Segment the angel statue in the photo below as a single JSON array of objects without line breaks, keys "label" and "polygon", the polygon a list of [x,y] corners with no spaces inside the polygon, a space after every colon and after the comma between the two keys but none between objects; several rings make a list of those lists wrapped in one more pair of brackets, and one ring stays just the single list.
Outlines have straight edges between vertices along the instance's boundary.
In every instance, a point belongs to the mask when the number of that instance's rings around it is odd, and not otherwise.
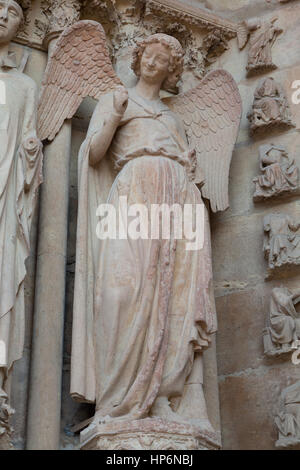
[{"label": "angel statue", "polygon": [[183,94],[160,100],[160,89],[174,94],[183,69],[183,49],[175,38],[165,34],[155,34],[140,42],[134,49],[132,67],[138,79],[135,87],[127,90],[116,75],[110,61],[104,32],[100,24],[90,21],[81,21],[64,32],[56,46],[44,80],[41,100],[40,133],[42,138],[53,138],[66,118],[73,115],[85,95],[99,99],[79,154],[79,199],[72,349],[71,393],[74,399],[97,404],[94,423],[117,425],[135,422],[140,430],[154,421],[191,425],[210,430],[202,388],[202,353],[208,346],[217,327],[212,280],[210,236],[208,212],[205,207],[204,244],[200,250],[186,250],[187,238],[175,239],[173,224],[169,238],[158,237],[154,239],[122,237],[99,239],[96,235],[98,218],[96,212],[99,204],[106,203],[114,207],[119,221],[127,218],[120,201],[126,197],[128,206],[139,204],[150,210],[151,205],[203,205],[202,195],[210,200],[213,212],[228,208],[228,173],[241,115],[241,99],[233,78],[223,70],[212,72],[195,88]]},{"label": "angel statue", "polygon": [[10,44],[23,22],[23,11],[17,2],[10,0],[0,0],[0,176],[1,189],[0,194],[0,313],[0,436],[4,419],[10,412],[8,403],[11,373],[14,362],[22,357],[24,340],[24,317],[25,313],[24,298],[24,282],[26,274],[25,262],[30,252],[30,230],[36,199],[37,191],[42,179],[42,143],[37,139],[36,130],[37,104],[37,87],[31,78],[18,70],[14,53],[10,52]]}]

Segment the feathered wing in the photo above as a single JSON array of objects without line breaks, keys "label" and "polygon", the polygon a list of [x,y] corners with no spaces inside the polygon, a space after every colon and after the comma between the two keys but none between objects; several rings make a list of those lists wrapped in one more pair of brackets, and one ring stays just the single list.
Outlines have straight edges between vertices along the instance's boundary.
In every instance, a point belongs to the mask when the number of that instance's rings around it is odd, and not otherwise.
[{"label": "feathered wing", "polygon": [[84,20],[76,23],[65,30],[58,40],[52,53],[46,69],[41,91],[38,110],[38,135],[41,140],[47,139],[52,141],[63,125],[65,119],[72,119],[83,99],[88,96],[98,99],[102,95],[112,90],[122,83],[116,74],[112,66],[107,46],[105,33],[100,23],[89,20]]},{"label": "feathered wing", "polygon": [[249,30],[246,22],[244,21],[238,24],[237,32],[238,46],[241,51],[245,46],[247,43],[249,34]]},{"label": "feathered wing", "polygon": [[214,212],[227,209],[229,205],[228,188],[229,170],[234,146],[237,138],[242,111],[241,99],[238,88],[232,76],[224,70],[216,70],[208,74],[197,87],[175,97],[166,98],[163,100],[183,121],[191,148],[196,149],[197,161],[195,183],[200,183],[202,179],[201,170],[205,180],[204,185],[201,189],[203,196],[210,200],[211,207]]}]

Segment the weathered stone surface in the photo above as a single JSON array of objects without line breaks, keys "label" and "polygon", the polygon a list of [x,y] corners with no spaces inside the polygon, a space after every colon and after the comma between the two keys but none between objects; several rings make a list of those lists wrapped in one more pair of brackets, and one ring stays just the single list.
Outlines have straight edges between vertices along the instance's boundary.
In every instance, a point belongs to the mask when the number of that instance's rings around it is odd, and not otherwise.
[{"label": "weathered stone surface", "polygon": [[[137,3],[133,9],[130,0],[119,1],[110,9],[107,2],[84,2],[84,19],[99,19],[110,39],[112,56],[116,70],[127,87],[135,86],[136,81],[129,66],[131,52],[137,39],[158,31],[168,33],[178,38],[186,50],[185,68],[180,89],[185,91],[198,84],[207,68],[222,68],[230,72],[239,84],[244,110],[238,145],[235,150],[231,166],[229,192],[231,208],[222,214],[212,215],[212,230],[215,285],[219,321],[218,344],[218,359],[222,415],[223,445],[225,449],[274,449],[279,434],[274,420],[278,411],[280,392],[299,380],[299,365],[291,366],[290,353],[278,358],[263,356],[263,332],[268,318],[271,289],[285,286],[291,289],[299,289],[300,279],[293,270],[283,278],[265,281],[266,264],[263,259],[262,244],[263,235],[262,221],[267,214],[275,212],[300,217],[300,208],[297,194],[286,199],[270,200],[254,204],[252,198],[254,190],[253,178],[259,174],[258,154],[260,146],[271,144],[284,146],[296,165],[300,166],[300,107],[291,102],[293,81],[300,79],[299,32],[300,1],[258,0],[183,0],[185,5],[206,7],[235,23],[258,17],[266,21],[277,15],[277,23],[284,31],[277,39],[272,48],[272,61],[278,68],[270,73],[251,78],[245,77],[249,44],[240,52],[236,38],[229,40],[216,34],[209,50],[204,49],[202,41],[208,33],[158,12],[144,15]],[[96,104],[85,99],[73,121],[72,143],[74,150],[71,163],[69,229],[67,268],[65,346],[63,377],[62,424],[61,447],[67,449],[77,448],[79,436],[72,431],[72,426],[94,415],[93,405],[75,403],[70,398],[70,363],[77,205],[77,154]],[[250,136],[247,116],[253,101],[253,95],[259,79],[271,75],[283,86],[297,129],[273,131],[256,137]],[[51,0],[35,0],[25,11],[26,16],[25,27],[12,48],[16,52],[18,64],[26,50],[20,44],[26,44],[29,53],[25,73],[40,84],[47,57],[43,41],[48,25]],[[27,400],[26,393],[31,342],[31,316],[35,257],[34,251],[27,265],[30,274],[25,284],[26,314],[25,356],[15,366],[12,384],[12,404],[16,411],[11,420],[15,431],[13,439],[16,448],[24,447],[24,431]],[[204,395],[209,397],[207,414],[214,427],[218,428],[218,399],[215,383],[217,370],[214,352],[210,349],[204,353]],[[49,369],[51,377],[59,372],[54,366]],[[52,241],[59,240],[51,230]],[[64,5],[56,11],[64,12]],[[63,225],[59,224],[58,230],[62,231]],[[69,18],[61,18],[63,24]]]},{"label": "weathered stone surface", "polygon": [[279,437],[276,443],[276,447],[286,449],[300,449],[300,379],[299,381],[284,389],[281,394],[279,410],[278,414],[275,418],[275,422],[279,431]]},{"label": "weathered stone surface", "polygon": [[290,195],[299,190],[299,169],[295,164],[295,160],[291,158],[284,147],[272,144],[259,147],[259,158],[261,174],[257,176],[252,180],[255,185],[255,191],[252,199],[256,202],[260,202],[273,197]]},{"label": "weathered stone surface", "polygon": [[293,122],[287,100],[281,85],[275,81],[273,77],[268,77],[260,81],[254,93],[254,100],[251,111],[247,115],[250,125],[251,133],[257,133],[259,131],[266,131],[275,128],[273,127],[281,128],[282,126],[289,127],[295,126]]},{"label": "weathered stone surface", "polygon": [[181,424],[158,419],[145,418],[141,420],[128,422],[124,421],[119,423],[109,423],[100,425],[92,424],[85,430],[81,434],[81,441],[80,446],[82,450],[216,450],[220,448],[220,437],[208,427],[207,429],[204,421],[202,427],[186,426]]},{"label": "weathered stone surface", "polygon": [[262,332],[265,325],[265,312],[264,285],[262,284],[247,290],[221,296],[216,298],[216,304],[218,315],[219,327],[219,331],[217,335],[217,345],[218,373],[222,376],[246,369],[259,367],[264,363],[263,352]]},{"label": "weathered stone surface", "polygon": [[[284,287],[272,289],[270,297],[270,312],[264,333],[264,353],[270,357],[277,356],[293,352],[300,344],[300,325],[299,312],[297,311],[297,307],[300,301],[300,290],[291,290]],[[293,355],[289,354],[293,362]]]},{"label": "weathered stone surface", "polygon": [[[169,370],[178,354],[178,341],[181,335],[183,318],[185,327],[189,329],[189,316],[186,312],[185,292],[190,292],[187,296],[193,295],[193,289],[189,291],[190,281],[186,283],[186,276],[181,276],[180,270],[190,262],[183,263],[182,255],[180,259],[181,267],[175,270],[173,282],[175,287],[169,293],[167,289],[165,296],[177,309],[168,311],[169,324],[168,328],[169,334],[167,343],[164,336],[154,335],[156,341],[162,341],[162,350],[166,352],[166,356],[158,357],[151,364],[151,368],[146,367],[149,355],[148,350],[143,353],[136,355],[140,334],[140,329],[136,338],[135,333],[135,323],[131,326],[131,317],[135,318],[136,313],[139,303],[127,307],[123,312],[122,338],[118,339],[118,330],[107,331],[106,336],[103,336],[101,324],[98,325],[94,344],[93,359],[89,360],[85,359],[81,349],[85,340],[89,342],[89,334],[79,341],[83,323],[88,320],[90,315],[95,316],[95,321],[106,322],[108,311],[111,322],[111,315],[118,304],[122,286],[127,286],[127,292],[131,287],[131,283],[127,284],[130,279],[130,259],[127,260],[130,250],[123,252],[121,244],[113,249],[103,244],[99,244],[99,251],[103,250],[103,256],[108,257],[121,250],[118,256],[119,260],[124,260],[124,264],[118,261],[118,271],[114,272],[115,264],[113,260],[109,262],[110,270],[99,274],[104,265],[99,265],[99,273],[94,271],[85,273],[80,263],[82,259],[87,259],[95,265],[93,261],[96,243],[87,251],[85,240],[89,233],[95,237],[94,232],[85,232],[92,229],[93,225],[91,219],[84,221],[87,211],[93,214],[97,207],[90,208],[86,205],[87,201],[95,205],[95,199],[89,199],[85,192],[87,187],[83,182],[87,177],[96,191],[101,190],[92,182],[91,173],[93,166],[101,177],[99,164],[106,151],[113,151],[115,139],[115,133],[119,123],[123,124],[123,114],[125,121],[121,130],[125,129],[127,124],[127,102],[129,111],[136,117],[134,123],[139,135],[149,139],[148,144],[143,143],[144,153],[157,144],[156,139],[152,141],[150,136],[137,126],[142,123],[140,112],[147,111],[141,97],[148,101],[148,108],[152,119],[147,122],[153,127],[154,135],[161,136],[165,142],[158,152],[167,150],[171,138],[170,134],[163,134],[160,127],[155,132],[156,120],[161,114],[163,105],[157,96],[160,88],[170,89],[175,86],[178,79],[178,75],[171,76],[166,68],[161,67],[161,71],[157,72],[155,81],[149,82],[151,91],[154,95],[149,96],[145,84],[148,83],[146,65],[148,60],[146,50],[153,58],[153,64],[156,60],[158,49],[162,55],[165,47],[169,52],[169,61],[176,52],[176,74],[181,73],[183,55],[181,47],[177,41],[169,36],[159,34],[152,36],[136,48],[134,55],[133,68],[139,79],[136,88],[128,92],[123,88],[114,92],[113,101],[110,94],[97,107],[92,118],[91,129],[97,129],[92,133],[89,129],[87,138],[80,151],[80,161],[85,162],[81,170],[80,179],[81,183],[80,190],[77,241],[77,247],[76,286],[83,286],[87,277],[91,275],[95,276],[94,294],[92,290],[83,295],[81,289],[75,290],[72,361],[72,378],[71,389],[73,397],[83,401],[96,401],[95,423],[99,425],[106,420],[107,415],[117,422],[119,418],[128,413],[128,420],[140,418],[142,427],[142,419],[147,416],[163,418],[170,422],[194,423],[208,421],[203,392],[202,364],[201,355],[197,354],[190,358],[190,364],[195,364],[194,368],[187,370],[183,363],[183,375],[176,378],[182,385],[173,402],[172,391],[175,387],[169,382],[168,391],[164,392],[164,376],[160,374],[164,370]],[[173,109],[178,112],[184,111],[182,116],[185,124],[185,114],[189,114],[190,106],[197,104],[197,100],[201,102],[202,88],[207,87],[213,91],[217,87],[222,87],[219,83],[226,82],[235,91],[235,86],[230,77],[222,72],[215,72],[200,84],[192,98],[189,92],[179,99],[186,100]],[[212,181],[207,194],[210,197],[213,209],[222,209],[227,204],[224,190],[218,200],[214,198],[214,186]],[[119,361],[113,361],[108,370],[103,355],[111,341],[114,344],[115,356]],[[124,188],[128,188],[129,194],[136,193],[134,202],[140,201],[139,177],[134,184],[136,189],[129,190],[132,181],[130,175]],[[125,347],[129,349],[126,363],[119,371],[124,353],[124,347],[119,352],[119,345],[129,334]],[[101,300],[101,306],[94,311],[90,311],[85,301],[87,295],[94,296],[91,305],[95,305]],[[138,145],[125,133],[120,147],[126,149],[126,145]],[[151,307],[153,300],[155,304],[155,311],[161,313],[160,301],[156,306],[156,298],[149,295],[147,299],[147,305]],[[239,119],[239,100],[232,96],[232,103],[236,103],[233,110],[236,115],[235,124]],[[146,185],[143,190],[142,200],[147,203],[152,200]],[[147,335],[147,325],[146,320],[148,308],[142,310],[146,323],[140,326],[142,333]],[[189,137],[196,138],[196,131],[195,126],[188,125]],[[225,140],[221,131],[216,130],[212,131],[219,142]],[[180,357],[180,362],[184,361],[186,343],[184,340]],[[126,160],[123,156],[121,161],[117,159],[115,168],[119,169]],[[151,329],[156,330],[156,317],[151,315]],[[211,159],[216,161],[214,173],[218,167],[219,155],[213,154]],[[132,160],[120,175],[126,174],[126,170],[140,160]],[[142,395],[149,386],[156,387],[150,395],[147,390],[147,396]],[[86,381],[82,381],[81,368],[88,372]],[[109,380],[109,375],[118,375],[118,382]],[[226,149],[226,159],[231,157],[231,148]],[[211,181],[210,168],[206,167],[208,181]],[[131,386],[132,366],[135,372],[133,384]],[[107,114],[107,120],[101,125],[103,119],[101,113]],[[160,347],[155,347],[153,354],[160,353]],[[175,292],[181,292],[180,299],[176,300]],[[202,347],[199,342],[199,347],[194,352],[201,353]],[[110,289],[115,292],[106,297],[106,292]],[[173,260],[166,264],[173,270]],[[110,391],[105,393],[103,388],[105,383]],[[176,257],[181,249],[178,243],[176,251]],[[173,101],[165,101],[167,105],[173,106]],[[155,173],[150,172],[148,177],[155,178]],[[202,325],[205,330],[206,319],[204,317]],[[233,142],[236,135],[233,128],[232,135]],[[135,397],[133,403],[131,397],[132,389]],[[97,288],[99,278],[104,279]],[[201,299],[202,291],[198,292],[197,296]],[[152,350],[152,340],[147,346]],[[150,107],[156,102],[157,109]],[[116,198],[118,202],[119,194],[117,188]],[[186,107],[186,103],[191,101],[191,105]],[[116,281],[116,276],[120,281],[120,286]],[[99,310],[101,314],[98,320],[97,314]],[[98,298],[100,288],[103,292]],[[179,128],[173,135],[180,133]],[[202,267],[202,276],[206,275]],[[140,383],[135,392],[136,383]],[[165,189],[170,192],[170,185]],[[147,373],[142,373],[145,366]],[[170,121],[166,127],[172,126]],[[127,389],[124,396],[123,388]],[[199,265],[196,259],[195,267]],[[146,166],[143,173],[148,171]],[[210,121],[211,114],[206,121]],[[92,168],[87,167],[89,162]],[[144,250],[143,243],[140,249]],[[121,274],[124,265],[125,271]],[[223,172],[219,178],[224,177]],[[92,378],[94,374],[96,383]],[[219,181],[219,186],[224,183]],[[172,402],[170,407],[169,398]],[[135,105],[139,107],[136,111]],[[97,446],[96,441],[93,445]]]},{"label": "weathered stone surface", "polygon": [[299,380],[299,367],[291,365],[287,366],[285,364],[280,366],[266,367],[263,366],[256,369],[246,369],[225,377],[220,377],[220,396],[223,448],[228,450],[232,449],[237,450],[274,450],[278,434],[274,421],[274,417],[277,413],[279,399],[282,388]]}]

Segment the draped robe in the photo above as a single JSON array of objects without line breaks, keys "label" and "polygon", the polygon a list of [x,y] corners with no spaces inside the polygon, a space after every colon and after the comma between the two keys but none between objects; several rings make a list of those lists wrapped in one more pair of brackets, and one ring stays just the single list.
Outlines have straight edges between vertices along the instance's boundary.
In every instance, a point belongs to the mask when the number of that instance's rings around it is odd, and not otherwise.
[{"label": "draped robe", "polygon": [[24,340],[24,281],[26,274],[25,262],[30,252],[30,230],[38,188],[42,180],[42,146],[36,135],[37,88],[32,79],[16,69],[14,56],[10,55],[2,64],[0,68],[0,74],[2,101],[0,105],[0,340],[5,346],[5,353],[1,359],[0,366],[5,369],[7,375],[13,363],[22,356]]},{"label": "draped robe", "polygon": [[152,204],[203,204],[200,191],[188,178],[190,167],[190,153],[183,126],[179,118],[159,100],[150,101],[141,98],[133,88],[129,93],[129,104],[116,132],[106,156],[98,166],[92,167],[88,164],[92,136],[100,130],[104,121],[113,111],[112,93],[103,97],[96,108],[87,135],[79,154],[79,202],[72,348],[71,395],[79,401],[96,402],[96,410],[100,415],[113,417],[128,416],[134,419],[147,417],[156,397],[181,398],[186,380],[193,368],[194,356],[209,346],[211,334],[217,330],[212,281],[210,237],[208,215],[205,209],[204,244],[201,250],[186,251],[186,239],[176,240],[172,229],[170,239],[114,239],[98,240],[96,234],[96,208],[102,202],[111,203],[117,212],[117,219],[126,217],[119,205],[121,195],[127,197],[128,204],[144,204],[149,209]]}]

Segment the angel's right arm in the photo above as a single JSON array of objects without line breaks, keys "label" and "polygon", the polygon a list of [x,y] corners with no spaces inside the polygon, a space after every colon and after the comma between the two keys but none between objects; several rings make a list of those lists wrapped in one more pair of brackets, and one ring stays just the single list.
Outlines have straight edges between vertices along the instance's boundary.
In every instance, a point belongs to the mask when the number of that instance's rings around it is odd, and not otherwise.
[{"label": "angel's right arm", "polygon": [[90,148],[89,159],[89,164],[92,166],[96,166],[102,159],[105,155],[110,145],[120,122],[122,115],[112,113],[108,116],[102,119],[102,125],[98,132],[93,135]]},{"label": "angel's right arm", "polygon": [[100,162],[107,152],[120,122],[122,115],[115,112],[113,105],[112,93],[102,97],[101,97],[94,111],[89,128],[88,134],[92,136],[89,155],[89,163],[91,166],[95,166]]}]

